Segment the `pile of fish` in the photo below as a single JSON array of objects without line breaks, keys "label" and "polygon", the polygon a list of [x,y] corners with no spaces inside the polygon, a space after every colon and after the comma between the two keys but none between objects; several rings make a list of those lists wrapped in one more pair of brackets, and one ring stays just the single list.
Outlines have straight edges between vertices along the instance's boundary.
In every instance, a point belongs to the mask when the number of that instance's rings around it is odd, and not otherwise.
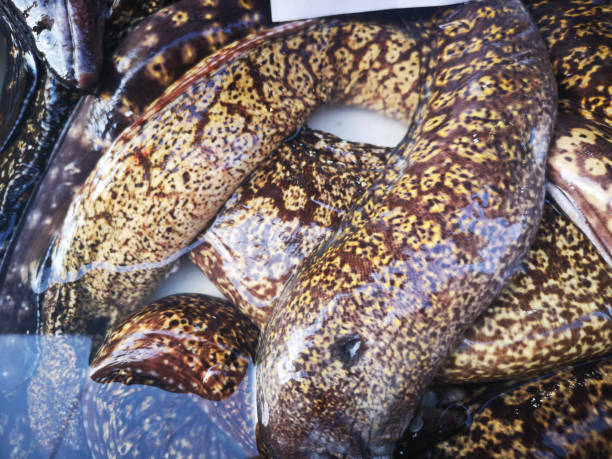
[{"label": "pile of fish", "polygon": [[[478,0],[446,7],[354,15],[272,24],[266,0],[208,0],[101,2],[11,0],[0,7],[0,34],[7,51],[0,120],[0,331],[7,360],[0,363],[0,403],[27,407],[0,419],[0,437],[28,455],[263,457],[523,457],[541,454],[583,457],[612,454],[612,6],[602,0]],[[359,106],[404,123],[407,133],[395,148],[386,148],[344,140],[306,126],[311,112],[324,104]],[[186,293],[143,304],[182,257],[189,257],[228,299]],[[33,337],[25,348],[17,345],[18,334]]]}]

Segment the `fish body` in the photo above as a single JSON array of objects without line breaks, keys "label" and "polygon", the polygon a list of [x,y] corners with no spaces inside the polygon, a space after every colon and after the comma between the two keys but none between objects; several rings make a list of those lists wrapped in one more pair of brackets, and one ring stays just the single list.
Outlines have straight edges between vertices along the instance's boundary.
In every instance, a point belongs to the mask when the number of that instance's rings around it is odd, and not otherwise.
[{"label": "fish body", "polygon": [[612,7],[609,2],[597,0],[547,1],[530,1],[526,3],[545,40],[552,62],[559,90],[559,114],[555,133],[550,150],[547,168],[548,190],[560,206],[590,238],[610,266],[612,266],[612,89],[610,76],[612,72],[612,33],[609,28],[612,21]]},{"label": "fish body", "polygon": [[[333,235],[359,199],[381,172],[390,149],[352,143],[305,127],[296,137],[285,143],[247,178],[224,205],[199,239],[204,242],[190,253],[191,259],[235,305],[263,329],[274,304],[293,275],[318,246]],[[436,380],[450,383],[486,381],[544,373],[559,367],[609,353],[612,349],[612,271],[585,235],[547,200],[535,240],[521,265],[488,308],[469,329],[436,375]]]},{"label": "fish body", "polygon": [[415,120],[400,148],[404,152],[388,165],[380,180],[354,208],[350,218],[302,267],[282,292],[262,333],[257,357],[258,439],[266,453],[279,457],[312,453],[353,457],[389,454],[409,422],[423,390],[430,383],[448,353],[476,317],[488,306],[520,263],[536,232],[544,196],[544,167],[556,109],[555,86],[545,48],[527,12],[519,2],[476,2],[452,7],[423,29],[420,99]]},{"label": "fish body", "polygon": [[[73,201],[51,254],[50,287],[44,294],[40,330],[50,334],[60,327],[65,331],[87,328],[84,323],[104,310],[112,311],[111,322],[116,318],[116,307],[133,308],[151,291],[168,270],[173,260],[185,250],[244,177],[290,133],[300,125],[315,106],[333,98],[347,100],[360,94],[359,89],[375,83],[367,79],[368,69],[358,60],[344,61],[338,48],[353,35],[374,33],[389,36],[393,52],[412,48],[405,44],[409,39],[396,30],[358,23],[320,22],[299,22],[285,25],[259,33],[228,47],[199,63],[149,107],[136,123],[123,132],[101,159]],[[392,81],[410,88],[419,74],[407,67]],[[400,100],[408,118],[416,97]],[[349,82],[355,87],[345,93],[343,89]],[[369,98],[377,98],[373,90]],[[381,52],[377,58],[385,60]]]},{"label": "fish body", "polygon": [[[460,403],[471,416],[467,428],[449,439],[439,443],[428,452],[415,457],[440,458],[468,457],[473,458],[514,458],[555,456],[580,458],[609,457],[612,453],[612,363],[609,357],[567,368],[526,381],[514,381],[503,384],[501,388],[485,389],[483,395],[477,394],[481,388],[475,390],[477,395]],[[411,452],[397,449],[397,457],[404,457]]]},{"label": "fish body", "polygon": [[[149,104],[186,71],[202,58],[227,43],[262,27],[267,19],[260,6],[254,5],[251,9],[241,6],[241,2],[226,2],[221,6],[212,7],[195,0],[183,0],[152,15],[132,29],[115,51],[107,57],[99,95],[84,96],[72,115],[68,128],[55,147],[50,164],[28,208],[27,216],[15,241],[11,258],[5,261],[6,271],[0,293],[2,308],[7,311],[23,310],[18,327],[19,331],[35,331],[35,295],[45,288],[40,285],[39,273],[49,246],[59,231],[70,203],[104,151],[108,149],[117,136],[139,116]],[[6,320],[1,328],[15,327],[15,321]]]}]

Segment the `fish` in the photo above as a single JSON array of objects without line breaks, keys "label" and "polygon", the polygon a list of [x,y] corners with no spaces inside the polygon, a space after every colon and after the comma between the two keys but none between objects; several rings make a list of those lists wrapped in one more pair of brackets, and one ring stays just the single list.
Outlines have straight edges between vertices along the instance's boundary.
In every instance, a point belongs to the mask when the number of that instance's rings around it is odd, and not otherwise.
[{"label": "fish", "polygon": [[544,168],[556,110],[556,89],[546,50],[526,9],[518,2],[475,1],[447,9],[424,28],[422,84],[416,118],[400,148],[404,152],[387,166],[381,178],[353,208],[350,219],[301,266],[274,305],[259,342],[257,361],[258,444],[261,452],[277,458],[310,453],[351,457],[388,455],[408,425],[422,393],[435,376],[447,354],[479,314],[490,304],[520,263],[535,235],[544,199]]},{"label": "fish", "polygon": [[[354,78],[355,93],[339,94],[338,98],[348,99],[375,82],[365,79],[365,72],[356,61],[335,79],[330,78],[334,69],[326,53],[331,51],[322,43],[336,35],[349,36],[360,32],[362,27],[371,27],[374,33],[386,34],[394,40],[392,49],[401,53],[405,36],[393,29],[387,30],[374,25],[296,22],[263,31],[227,47],[200,62],[157,99],[138,120],[124,131],[102,157],[71,204],[59,234],[50,251],[47,288],[42,297],[40,331],[50,335],[60,328],[64,333],[87,329],[87,321],[99,316],[100,311],[134,307],[145,298],[164,276],[180,253],[184,251],[240,182],[270,150],[274,149],[288,133],[293,132],[314,107],[330,97],[335,84],[343,84]],[[282,50],[300,59],[313,58],[312,66],[320,66],[324,83],[318,86],[297,74],[292,91],[296,91],[293,102],[275,93],[282,76],[271,71],[286,63],[270,61],[270,68],[261,65],[265,56]],[[233,104],[227,97],[245,102],[249,111],[243,114],[252,121],[248,125],[239,123]],[[391,80],[409,87],[418,73],[402,66],[404,74]],[[398,101],[408,112],[416,97]],[[312,44],[301,40],[300,33],[317,37]],[[298,47],[286,42],[285,37],[292,32]],[[263,136],[257,119],[265,125],[270,136]],[[217,133],[228,128],[228,135],[222,138]],[[114,210],[100,212],[101,206],[111,206]],[[223,171],[223,181],[219,182],[216,170]],[[142,203],[138,210],[131,209],[136,202]],[[226,104],[231,104],[232,114],[227,112]],[[305,68],[295,63],[297,72]],[[93,219],[91,212],[102,217]]]},{"label": "fish", "polygon": [[[242,457],[258,455],[255,440],[254,369],[253,364],[259,331],[250,319],[225,300],[198,294],[170,295],[143,307],[127,317],[109,333],[92,362],[85,388],[84,403],[87,409],[83,419],[89,443],[98,458],[121,453],[121,443],[125,443],[131,456],[136,447],[147,448],[147,441],[137,442],[133,438],[147,438],[147,425],[156,424],[147,419],[178,411],[166,399],[196,405],[199,413],[191,430],[207,424],[215,426],[230,438],[221,442],[213,435],[202,436],[187,453],[205,450],[209,454],[217,447],[224,450],[238,447]],[[140,422],[133,424],[118,405],[136,405],[142,397],[141,392],[146,393],[151,401],[142,409]],[[152,391],[144,386],[153,386],[171,392],[180,392],[184,397],[172,397]],[[183,434],[180,428],[178,434],[170,430],[173,438]]]},{"label": "fish", "polygon": [[[274,305],[292,276],[308,256],[336,232],[354,205],[380,174],[390,149],[344,141],[335,136],[305,128],[266,160],[239,186],[198,239],[203,242],[190,253],[190,258],[224,295],[263,330]],[[468,330],[436,375],[435,381],[449,383],[480,382],[542,374],[560,367],[612,352],[612,271],[585,235],[547,198],[536,237],[524,260],[492,303]]]},{"label": "fish", "polygon": [[332,135],[304,126],[296,136],[282,145],[256,168],[221,208],[211,223],[198,237],[199,245],[189,253],[189,257],[226,297],[261,328],[265,326],[275,301],[288,281],[307,256],[335,232],[350,211],[352,206],[375,181],[382,172],[392,149],[346,141]]},{"label": "fish", "polygon": [[590,238],[610,266],[612,262],[612,95],[609,76],[612,72],[612,33],[609,26],[612,21],[612,6],[607,2],[598,0],[538,1],[528,0],[526,4],[535,20],[548,48],[559,89],[559,114],[555,133],[550,149],[547,170],[547,189],[558,204]]},{"label": "fish", "polygon": [[[54,153],[52,162],[30,205],[27,218],[15,244],[0,294],[2,310],[10,317],[0,323],[3,331],[39,334],[46,324],[41,323],[38,296],[44,288],[38,285],[38,269],[44,270],[45,254],[63,220],[68,204],[107,147],[162,91],[202,57],[226,43],[263,26],[267,20],[258,3],[226,2],[215,9],[193,0],[184,0],[158,12],[134,28],[108,60],[100,96],[88,96],[82,99]],[[91,338],[87,345],[96,347],[103,337],[111,314],[119,313],[109,308],[102,308],[87,321],[80,319],[78,328],[70,321],[54,325],[54,339],[41,339],[32,371],[8,372],[16,378],[33,372],[34,376],[27,381],[28,407],[31,427],[42,451],[47,454],[53,451],[63,433],[68,446],[75,451],[84,451],[82,427],[74,422],[73,408],[78,402],[85,378],[81,343],[64,337],[70,333]],[[21,358],[25,362],[33,362],[29,353]]]},{"label": "fish", "polygon": [[430,458],[462,457],[479,458],[519,458],[527,456],[538,456],[555,455],[559,457],[608,457],[612,451],[612,361],[609,356],[586,362],[526,381],[512,381],[492,389],[475,388],[476,395],[460,403],[470,415],[471,420],[463,431],[436,445],[430,451],[415,457]]},{"label": "fish", "polygon": [[[3,92],[2,101],[6,103],[0,145],[0,279],[4,278],[10,257],[30,199],[46,166],[53,147],[77,100],[77,96],[63,86],[57,78],[41,65],[13,17],[5,13],[4,8],[0,12],[0,22],[6,35],[8,73],[4,82],[7,90]],[[31,312],[30,307],[19,304],[14,307],[7,307],[8,298],[2,297],[0,301],[0,332],[21,330]]]},{"label": "fish", "polygon": [[[46,253],[62,224],[68,206],[99,159],[119,134],[135,120],[166,88],[199,60],[225,44],[260,28],[268,21],[263,7],[255,2],[252,9],[241,6],[241,2],[230,1],[214,7],[206,6],[196,0],[182,0],[150,16],[132,29],[115,51],[107,57],[99,95],[89,95],[82,98],[70,119],[66,130],[55,147],[47,170],[30,202],[22,227],[13,244],[12,256],[5,261],[5,274],[1,277],[0,310],[14,316],[0,322],[0,330],[36,333],[36,295],[44,289],[39,276]],[[19,311],[19,319],[14,318],[15,311]],[[79,333],[87,332],[84,326]]]},{"label": "fish", "polygon": [[12,14],[20,18],[31,33],[37,49],[57,77],[70,86],[93,92],[97,83],[102,57],[102,48],[106,3],[102,0],[71,0],[67,1],[49,0],[43,2],[30,0],[9,0],[6,6],[12,8]]}]

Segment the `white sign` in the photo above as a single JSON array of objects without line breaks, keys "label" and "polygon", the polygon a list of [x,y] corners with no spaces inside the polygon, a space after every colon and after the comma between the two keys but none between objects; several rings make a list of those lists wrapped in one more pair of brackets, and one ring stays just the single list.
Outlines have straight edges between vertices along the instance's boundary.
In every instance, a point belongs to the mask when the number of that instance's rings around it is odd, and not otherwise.
[{"label": "white sign", "polygon": [[418,7],[431,7],[452,4],[463,3],[463,1],[451,0],[340,0],[271,0],[271,4],[272,20],[277,22],[311,18],[324,16],[391,9]]}]

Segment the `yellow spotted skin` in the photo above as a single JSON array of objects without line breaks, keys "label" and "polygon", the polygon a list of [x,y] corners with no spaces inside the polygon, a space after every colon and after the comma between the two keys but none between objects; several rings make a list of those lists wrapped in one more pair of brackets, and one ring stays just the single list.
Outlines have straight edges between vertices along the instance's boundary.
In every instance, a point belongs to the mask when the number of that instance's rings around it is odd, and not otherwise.
[{"label": "yellow spotted skin", "polygon": [[[84,97],[73,116],[68,130],[55,150],[53,160],[29,206],[28,215],[14,245],[0,293],[3,309],[21,312],[22,331],[35,332],[36,322],[32,291],[40,290],[37,278],[41,263],[50,244],[58,232],[70,203],[100,158],[119,134],[137,118],[170,84],[178,79],[197,62],[226,44],[263,27],[265,20],[260,2],[255,9],[244,9],[240,1],[226,1],[221,5],[204,6],[200,0],[182,0],[150,16],[131,31],[112,54],[107,57],[99,95]],[[189,19],[177,25],[176,16]],[[101,317],[107,315],[100,309],[97,316]],[[24,304],[29,306],[26,315]]]},{"label": "yellow spotted skin", "polygon": [[[455,458],[459,457],[516,459],[545,457],[608,458],[612,453],[612,361],[610,357],[591,363],[584,364],[525,382],[514,382],[504,385],[495,395],[468,401],[465,405],[473,417],[467,430],[435,446],[426,454],[416,456],[431,458]],[[403,456],[415,456],[406,451]]]},{"label": "yellow spotted skin", "polygon": [[202,295],[175,295],[166,297],[148,305],[126,319],[109,334],[91,363],[91,379],[100,382],[122,382],[126,384],[136,384],[154,379],[157,386],[170,391],[192,393],[209,400],[219,401],[231,395],[243,379],[255,348],[259,333],[250,320],[225,301]]},{"label": "yellow spotted skin", "polygon": [[457,348],[452,351],[436,377],[437,381],[450,383],[484,381],[498,379],[518,378],[522,376],[543,374],[556,368],[612,352],[612,270],[578,227],[547,203],[536,238],[520,268],[512,277],[496,299],[468,330]]},{"label": "yellow spotted skin", "polygon": [[258,346],[258,438],[267,453],[280,457],[310,453],[353,456],[388,454],[408,423],[423,390],[431,381],[451,347],[500,290],[525,253],[535,234],[544,195],[544,166],[556,108],[555,87],[544,45],[522,4],[511,1],[476,1],[447,9],[422,30],[422,82],[418,110],[410,132],[378,182],[358,204],[349,221],[311,257],[287,285],[275,305]]},{"label": "yellow spotted skin", "polygon": [[384,166],[390,149],[348,142],[331,135],[309,129],[305,126],[296,138],[286,143],[262,162],[224,205],[202,236],[203,243],[190,252],[190,258],[213,281],[223,294],[262,328],[268,320],[272,305],[295,270],[339,225],[349,212],[351,206],[373,183]]},{"label": "yellow spotted skin", "polygon": [[[190,253],[191,258],[227,297],[262,328],[267,321],[273,304],[292,275],[313,251],[336,231],[342,219],[379,173],[388,150],[349,142],[305,128],[300,134],[264,161],[236,191],[220,211],[203,235],[204,242]],[[453,351],[436,376],[436,381],[451,383],[497,380],[544,373],[559,367],[612,352],[612,323],[610,307],[612,303],[612,271],[580,229],[547,201],[536,237],[520,267],[490,306],[467,331],[458,348]]]},{"label": "yellow spotted skin", "polygon": [[[78,296],[69,296],[76,301],[64,301],[61,306],[64,322],[38,324],[35,291],[39,290],[37,275],[41,260],[60,227],[69,203],[83,183],[101,155],[124,128],[130,124],[169,84],[171,80],[177,79],[198,60],[227,43],[261,27],[264,19],[260,9],[244,9],[242,2],[226,1],[221,4],[204,5],[198,0],[183,0],[149,17],[130,32],[122,43],[107,59],[100,96],[86,96],[79,106],[66,135],[54,154],[54,159],[29,209],[28,215],[14,248],[0,294],[0,329],[14,332],[17,325],[19,332],[86,335],[93,338],[94,349],[98,347],[110,322],[131,311],[135,306],[118,308],[116,304],[102,304],[88,314],[81,313],[79,308],[87,309],[87,305],[77,304]],[[28,385],[30,425],[44,451],[50,454],[63,432],[55,427],[73,419],[71,411],[79,396],[84,376],[76,364],[77,354],[68,339],[58,350],[43,342],[34,377]],[[57,115],[48,104],[35,112],[43,117],[34,119],[35,133],[41,131],[54,140],[61,131],[56,124],[49,124]],[[59,95],[48,83],[41,95],[57,104]],[[178,15],[190,19],[179,26],[173,18]],[[70,445],[78,445],[79,435],[70,435]],[[40,149],[49,146],[45,137],[40,137]],[[163,80],[155,71],[157,64],[163,69]],[[138,2],[141,7],[152,7],[154,2]],[[192,51],[188,56],[184,51],[187,46]],[[24,155],[19,160],[24,163],[28,158]],[[66,297],[74,293],[68,290]]]},{"label": "yellow spotted skin", "polygon": [[[73,202],[52,253],[50,286],[43,298],[41,328],[42,333],[77,332],[86,328],[89,320],[102,317],[114,323],[120,311],[135,307],[155,286],[171,265],[171,257],[184,250],[255,165],[301,124],[313,108],[329,100],[352,101],[360,89],[372,84],[368,74],[385,72],[387,48],[398,50],[404,62],[398,79],[408,91],[416,85],[419,72],[413,65],[417,57],[413,37],[393,27],[332,21],[289,24],[259,33],[226,48],[199,63],[151,105],[139,120],[121,135],[100,161]],[[417,98],[406,97],[401,103],[404,119],[410,119]],[[380,51],[372,61],[365,38],[376,44]],[[373,92],[361,104],[381,98]],[[346,58],[350,43],[354,48],[351,59]],[[388,104],[380,110],[396,109],[396,104]],[[373,69],[363,65],[364,58]]]},{"label": "yellow spotted skin", "polygon": [[[99,458],[117,454],[121,445],[130,446],[130,455],[138,448],[148,448],[145,443],[138,445],[133,439],[146,436],[148,423],[155,424],[154,418],[168,410],[175,412],[176,408],[163,404],[168,397],[143,388],[133,389],[133,385],[155,386],[171,392],[189,393],[184,399],[174,398],[177,402],[201,407],[198,424],[209,424],[208,417],[244,450],[239,456],[252,456],[257,454],[255,443],[255,407],[252,402],[254,375],[252,364],[259,332],[254,323],[227,301],[203,295],[169,295],[144,307],[127,318],[110,333],[92,362],[90,374],[91,380],[86,383],[85,398],[84,423],[90,446]],[[227,442],[217,442],[213,435],[207,434],[185,449],[193,453],[203,448],[210,455],[217,446],[222,451],[228,448]],[[131,423],[123,405],[135,404],[142,397],[141,393],[149,393],[151,409],[139,409],[139,422]],[[176,435],[181,436],[182,428],[177,428]]]},{"label": "yellow spotted skin", "polygon": [[549,188],[558,203],[587,233],[607,261],[612,266],[612,87],[610,79],[612,72],[612,6],[609,2],[597,0],[541,1],[531,1],[526,2],[546,42],[559,88],[559,113],[556,130],[549,154],[547,177],[550,182]]}]

